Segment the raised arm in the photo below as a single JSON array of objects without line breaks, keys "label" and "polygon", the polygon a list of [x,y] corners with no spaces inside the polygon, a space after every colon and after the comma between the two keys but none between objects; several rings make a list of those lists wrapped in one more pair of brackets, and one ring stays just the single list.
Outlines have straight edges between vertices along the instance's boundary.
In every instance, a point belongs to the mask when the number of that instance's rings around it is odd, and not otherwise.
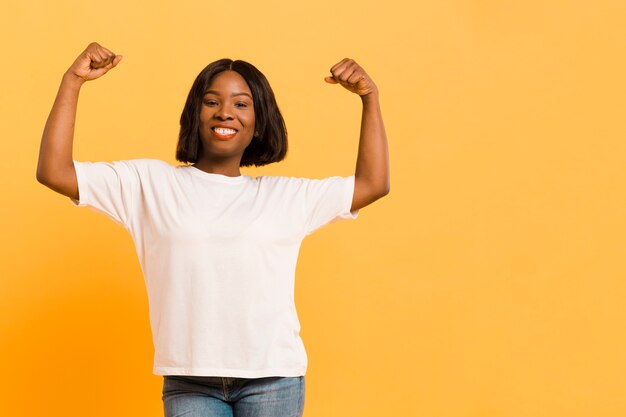
[{"label": "raised arm", "polygon": [[361,67],[352,59],[345,58],[330,69],[332,75],[324,78],[329,83],[340,84],[348,90],[360,96],[363,105],[359,145],[355,175],[355,187],[351,210],[358,210],[368,205],[389,193],[390,187],[389,161],[387,140],[380,107],[378,88]]},{"label": "raised arm", "polygon": [[72,157],[73,138],[78,99],[81,86],[84,82],[98,78],[117,65],[121,60],[123,56],[117,56],[107,49],[94,42],[89,44],[63,76],[56,98],[50,113],[43,132],[36,175],[38,181],[55,191],[67,196],[78,200],[78,185]]}]

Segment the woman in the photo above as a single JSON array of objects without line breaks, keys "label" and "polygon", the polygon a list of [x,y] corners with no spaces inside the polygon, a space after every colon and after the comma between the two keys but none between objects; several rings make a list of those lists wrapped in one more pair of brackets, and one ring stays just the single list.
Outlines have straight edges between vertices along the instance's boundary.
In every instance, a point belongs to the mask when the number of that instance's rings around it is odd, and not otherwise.
[{"label": "woman", "polygon": [[72,159],[73,130],[80,87],[87,81],[97,79],[119,64],[122,58],[96,43],[91,43],[64,75],[42,137],[37,173],[37,181],[68,197],[76,206],[89,206],[124,226],[132,234],[146,283],[155,353],[153,373],[164,376],[163,395],[165,416],[302,416],[307,362],[293,298],[296,261],[302,238],[323,226],[338,219],[357,218],[358,210],[389,193],[389,169],[387,145],[376,86],[362,68],[351,59],[344,59],[332,67],[325,82],[339,84],[362,98],[363,110],[356,172],[353,176],[316,179],[270,176],[253,177],[241,174],[240,166],[263,166],[284,159],[287,149],[286,129],[267,78],[248,62],[223,59],[209,64],[195,79],[183,110],[176,159],[191,165],[174,166],[154,158],[111,162],[79,162]]}]

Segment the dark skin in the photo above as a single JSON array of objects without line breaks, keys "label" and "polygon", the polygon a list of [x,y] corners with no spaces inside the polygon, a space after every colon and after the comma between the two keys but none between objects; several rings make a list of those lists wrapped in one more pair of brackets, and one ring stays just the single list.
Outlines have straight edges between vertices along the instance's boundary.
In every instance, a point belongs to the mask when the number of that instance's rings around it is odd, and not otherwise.
[{"label": "dark skin", "polygon": [[368,205],[389,193],[390,183],[388,147],[380,105],[378,88],[366,72],[353,59],[345,58],[330,69],[332,75],[325,77],[325,81],[332,84],[339,84],[351,92],[360,96],[363,105],[358,153],[355,174],[355,187],[351,210],[358,210]]},{"label": "dark skin", "polygon": [[[234,71],[225,71],[216,75],[208,89],[208,93],[204,96],[200,116],[200,125],[199,132],[202,143],[202,152],[194,166],[206,172],[230,176],[240,176],[240,163],[244,152],[255,134],[255,117],[252,94],[246,82],[240,74]],[[236,133],[227,137],[218,134],[212,128],[221,127],[234,129]]]},{"label": "dark skin", "polygon": [[122,59],[122,55],[116,55],[109,50],[93,42],[79,56],[63,76],[57,95],[44,129],[41,143],[36,177],[38,181],[55,191],[69,197],[77,200],[79,196],[77,179],[72,157],[73,137],[79,93],[82,86],[85,82],[97,79],[119,64]]},{"label": "dark skin", "polygon": [[[42,136],[36,177],[39,182],[62,194],[75,199],[79,199],[77,179],[72,160],[73,137],[79,91],[84,83],[99,78],[118,65],[122,57],[94,42],[83,51],[64,75]],[[232,94],[250,92],[242,77],[228,70],[214,79],[215,92],[205,98],[201,113],[202,123],[201,138],[203,142],[203,152],[195,166],[205,171],[230,176],[240,176],[239,164],[245,148],[250,142],[254,134],[254,111],[249,100],[247,108],[242,104],[246,96]],[[325,81],[331,84],[338,84],[360,97],[363,105],[358,153],[355,174],[355,187],[351,210],[357,210],[368,205],[389,193],[389,164],[387,140],[381,113],[378,89],[370,77],[354,60],[345,58],[333,66]],[[217,135],[211,133],[216,124],[235,129],[236,133]]]}]

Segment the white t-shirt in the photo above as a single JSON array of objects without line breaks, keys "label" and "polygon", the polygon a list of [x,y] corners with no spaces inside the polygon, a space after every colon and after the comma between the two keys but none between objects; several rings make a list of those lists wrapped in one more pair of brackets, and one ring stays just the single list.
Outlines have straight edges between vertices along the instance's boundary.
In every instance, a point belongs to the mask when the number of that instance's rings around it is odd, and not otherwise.
[{"label": "white t-shirt", "polygon": [[75,206],[88,206],[106,215],[127,229],[133,238],[147,288],[151,328],[155,352],[153,374],[158,375],[188,375],[256,378],[270,376],[304,376],[308,365],[305,349],[299,334],[300,326],[294,302],[295,269],[300,246],[304,237],[323,226],[337,220],[358,218],[358,211],[350,212],[355,176],[315,179],[274,176],[253,177],[245,175],[234,177],[208,173],[189,165],[174,166],[157,159],[136,159],[110,162],[74,162],[79,188],[79,201],[70,199]]}]

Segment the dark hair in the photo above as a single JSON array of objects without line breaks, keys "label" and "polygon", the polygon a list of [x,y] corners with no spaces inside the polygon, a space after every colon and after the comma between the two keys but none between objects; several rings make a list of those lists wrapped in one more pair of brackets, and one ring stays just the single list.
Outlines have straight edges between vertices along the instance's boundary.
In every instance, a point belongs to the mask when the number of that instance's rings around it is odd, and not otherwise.
[{"label": "dark hair", "polygon": [[187,98],[180,120],[180,130],[176,153],[176,159],[181,162],[196,163],[202,147],[202,143],[199,136],[199,117],[204,96],[214,77],[221,72],[229,70],[235,71],[243,77],[252,92],[255,117],[255,132],[258,132],[243,153],[240,166],[262,166],[285,159],[288,147],[286,126],[280,112],[273,92],[265,76],[255,67],[251,64],[241,60],[233,60],[225,58],[216,61],[206,66],[195,79]]}]

